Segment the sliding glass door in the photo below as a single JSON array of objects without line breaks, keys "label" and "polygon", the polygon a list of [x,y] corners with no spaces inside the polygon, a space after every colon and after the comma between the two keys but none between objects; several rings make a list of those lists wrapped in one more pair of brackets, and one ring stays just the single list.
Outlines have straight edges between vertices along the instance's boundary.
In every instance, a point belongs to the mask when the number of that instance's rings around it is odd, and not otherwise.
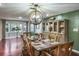
[{"label": "sliding glass door", "polygon": [[5,38],[13,38],[18,37],[24,32],[29,32],[27,31],[28,27],[27,24],[29,23],[26,22],[14,21],[6,21],[5,28]]}]

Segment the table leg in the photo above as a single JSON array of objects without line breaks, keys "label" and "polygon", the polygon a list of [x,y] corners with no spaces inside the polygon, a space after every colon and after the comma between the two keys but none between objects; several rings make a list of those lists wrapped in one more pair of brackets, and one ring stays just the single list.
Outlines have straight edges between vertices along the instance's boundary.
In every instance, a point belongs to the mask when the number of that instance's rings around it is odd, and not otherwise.
[{"label": "table leg", "polygon": [[42,51],[39,51],[39,55],[37,56],[41,56]]}]

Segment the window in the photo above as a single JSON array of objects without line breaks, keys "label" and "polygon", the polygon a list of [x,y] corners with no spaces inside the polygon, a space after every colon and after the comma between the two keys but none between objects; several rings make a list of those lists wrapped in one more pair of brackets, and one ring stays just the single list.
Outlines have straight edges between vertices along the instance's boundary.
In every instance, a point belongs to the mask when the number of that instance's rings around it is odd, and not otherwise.
[{"label": "window", "polygon": [[32,32],[37,33],[41,33],[42,31],[42,23],[41,23],[37,25],[31,24],[31,29],[30,27],[31,31]]},{"label": "window", "polygon": [[[25,33],[27,29],[28,29],[26,25],[26,22],[14,21],[6,21],[5,30],[6,35],[5,33],[6,38],[11,37],[16,37],[17,35],[20,36],[24,31]],[[18,31],[18,35],[17,33]]]}]

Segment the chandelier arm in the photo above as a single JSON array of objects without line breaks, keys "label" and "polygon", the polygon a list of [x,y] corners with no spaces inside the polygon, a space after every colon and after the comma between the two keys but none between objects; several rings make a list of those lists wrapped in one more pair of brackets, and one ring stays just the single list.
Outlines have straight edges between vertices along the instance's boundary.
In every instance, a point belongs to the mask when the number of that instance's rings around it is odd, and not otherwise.
[{"label": "chandelier arm", "polygon": [[36,12],[36,8],[35,11],[35,23],[36,21],[36,14],[37,16]]},{"label": "chandelier arm", "polygon": [[[36,25],[40,24],[42,20],[42,16],[40,11],[38,9],[37,11],[38,5],[36,5],[31,9],[33,10],[31,14],[31,19],[30,17],[31,21],[30,22],[35,25]],[[34,16],[33,17],[33,15],[34,15]]]}]

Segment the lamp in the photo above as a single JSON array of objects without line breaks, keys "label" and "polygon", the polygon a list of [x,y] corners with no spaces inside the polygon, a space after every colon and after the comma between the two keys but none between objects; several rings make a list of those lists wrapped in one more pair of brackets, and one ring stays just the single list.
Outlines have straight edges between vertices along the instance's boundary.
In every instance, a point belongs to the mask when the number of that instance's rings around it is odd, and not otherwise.
[{"label": "lamp", "polygon": [[40,24],[42,20],[42,16],[41,12],[37,9],[39,7],[38,4],[33,4],[33,7],[29,9],[32,9],[32,13],[31,11],[30,15],[29,19],[30,17],[30,23],[35,24],[33,25],[37,25]]}]

